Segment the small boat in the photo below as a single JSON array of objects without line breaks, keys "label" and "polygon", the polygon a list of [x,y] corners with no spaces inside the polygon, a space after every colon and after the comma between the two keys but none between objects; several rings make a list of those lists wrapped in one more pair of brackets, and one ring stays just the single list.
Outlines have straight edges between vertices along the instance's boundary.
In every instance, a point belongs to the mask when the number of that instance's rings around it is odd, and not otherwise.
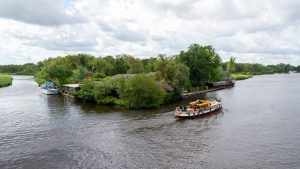
[{"label": "small boat", "polygon": [[50,95],[57,95],[58,93],[58,89],[54,82],[46,82],[45,84],[41,86],[42,92],[43,94]]},{"label": "small boat", "polygon": [[182,118],[187,118],[200,116],[205,115],[210,113],[215,112],[221,109],[222,107],[221,100],[219,99],[212,99],[208,100],[197,100],[193,102],[190,102],[189,105],[176,107],[175,114],[175,116]]}]

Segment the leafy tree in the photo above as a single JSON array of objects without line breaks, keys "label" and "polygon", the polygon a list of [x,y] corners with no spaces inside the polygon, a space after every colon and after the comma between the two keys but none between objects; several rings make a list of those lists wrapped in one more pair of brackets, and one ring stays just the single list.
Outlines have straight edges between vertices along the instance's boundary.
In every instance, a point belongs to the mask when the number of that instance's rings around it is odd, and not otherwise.
[{"label": "leafy tree", "polygon": [[119,57],[118,55],[114,61],[113,67],[111,72],[110,75],[122,74],[127,73],[127,71],[129,67],[126,63],[122,57],[122,56],[119,55]]},{"label": "leafy tree", "polygon": [[236,58],[232,56],[227,64],[227,71],[229,75],[233,72],[234,72],[235,66],[235,62]]},{"label": "leafy tree", "polygon": [[143,63],[144,71],[145,73],[154,72],[155,70],[155,65],[157,61],[157,58],[154,58],[152,57],[148,59],[143,59],[141,62]]},{"label": "leafy tree", "polygon": [[129,68],[128,73],[136,74],[143,73],[144,67],[143,69],[143,64],[140,59],[134,58],[135,57],[130,57],[129,59],[128,57],[128,62]]},{"label": "leafy tree", "polygon": [[82,88],[78,91],[77,91],[75,95],[76,97],[77,98],[81,100],[88,101],[94,101],[94,94],[95,82],[91,80],[84,80],[81,86],[79,87]]},{"label": "leafy tree", "polygon": [[180,61],[185,64],[190,68],[190,81],[191,79],[192,86],[199,86],[204,85],[204,82],[209,81],[214,81],[219,80],[221,71],[215,71],[218,70],[221,65],[221,60],[219,56],[214,50],[211,46],[201,46],[197,44],[192,44],[188,49],[188,51],[184,51],[180,52],[179,57],[179,61]]},{"label": "leafy tree", "polygon": [[145,75],[136,75],[136,76],[126,81],[124,93],[122,95],[127,101],[127,106],[134,109],[145,108],[157,107],[163,103],[164,97],[164,93],[163,89],[158,86],[153,78]]},{"label": "leafy tree", "polygon": [[72,74],[73,80],[74,82],[78,83],[80,82],[88,76],[90,72],[85,68],[81,66],[77,66],[79,67],[72,71],[73,75]]},{"label": "leafy tree", "polygon": [[105,77],[109,75],[112,70],[112,64],[110,62],[103,58],[97,58],[93,60],[91,64],[92,70],[94,73],[98,73],[98,77]]},{"label": "leafy tree", "polygon": [[54,81],[60,85],[61,84],[68,83],[73,73],[72,72],[72,68],[70,68],[70,66],[66,61],[64,58],[57,58],[51,62],[43,67],[42,70],[43,75],[43,79],[48,80]]}]

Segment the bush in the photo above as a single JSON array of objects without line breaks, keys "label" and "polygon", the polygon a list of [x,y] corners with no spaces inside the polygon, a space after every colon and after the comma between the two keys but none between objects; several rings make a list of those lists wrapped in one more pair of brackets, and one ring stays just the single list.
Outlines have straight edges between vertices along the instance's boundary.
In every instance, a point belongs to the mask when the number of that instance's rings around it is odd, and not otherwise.
[{"label": "bush", "polygon": [[248,79],[254,76],[252,74],[248,74],[238,73],[236,74],[231,74],[231,77],[235,80],[243,80]]},{"label": "bush", "polygon": [[81,99],[79,100],[90,101],[94,101],[94,97],[93,92],[95,85],[95,83],[93,81],[89,80],[85,80],[84,82],[83,80],[83,84],[79,87],[81,87],[81,90],[77,91],[75,94],[76,98]]},{"label": "bush", "polygon": [[6,74],[0,74],[0,87],[4,87],[8,86],[12,84],[12,80],[13,80],[11,76]]},{"label": "bush", "polygon": [[165,94],[164,90],[158,85],[156,84],[155,80],[151,77],[144,75],[136,75],[136,76],[130,79],[125,82],[125,89],[122,94],[121,94],[126,101],[126,106],[129,108],[135,109],[144,108],[148,108],[157,107],[163,103]]}]

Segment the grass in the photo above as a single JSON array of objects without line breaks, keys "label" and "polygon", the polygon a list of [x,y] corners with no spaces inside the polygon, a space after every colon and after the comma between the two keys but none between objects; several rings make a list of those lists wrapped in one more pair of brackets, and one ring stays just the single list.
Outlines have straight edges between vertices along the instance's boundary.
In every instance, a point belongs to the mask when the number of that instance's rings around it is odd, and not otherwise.
[{"label": "grass", "polygon": [[252,77],[253,77],[253,75],[248,73],[235,73],[231,74],[231,77],[235,80],[243,80],[248,79]]},{"label": "grass", "polygon": [[12,83],[13,78],[9,75],[5,74],[0,74],[0,87],[5,87],[11,85]]}]

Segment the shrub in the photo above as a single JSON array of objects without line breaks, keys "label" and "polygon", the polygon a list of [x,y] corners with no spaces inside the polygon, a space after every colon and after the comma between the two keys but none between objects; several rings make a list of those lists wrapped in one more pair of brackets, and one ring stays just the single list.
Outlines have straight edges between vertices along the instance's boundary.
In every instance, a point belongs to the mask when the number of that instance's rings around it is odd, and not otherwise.
[{"label": "shrub", "polygon": [[129,108],[135,109],[144,108],[148,108],[157,107],[163,103],[164,99],[165,92],[164,91],[160,86],[158,86],[153,78],[145,75],[136,75],[136,76],[130,79],[125,82],[125,89],[123,95],[122,93],[123,99],[127,100],[126,101],[126,106]]}]

